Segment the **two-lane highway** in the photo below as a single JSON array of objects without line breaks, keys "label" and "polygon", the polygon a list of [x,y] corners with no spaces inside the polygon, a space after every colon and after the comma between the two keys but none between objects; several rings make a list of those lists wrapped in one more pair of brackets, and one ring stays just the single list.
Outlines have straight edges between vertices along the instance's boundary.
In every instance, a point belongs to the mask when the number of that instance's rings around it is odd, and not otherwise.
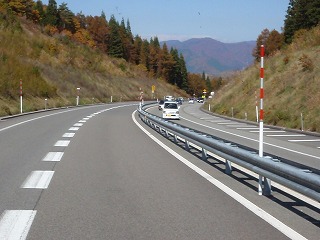
[{"label": "two-lane highway", "polygon": [[[290,237],[294,239],[316,239],[320,232],[316,225],[271,199],[259,196],[250,186],[249,182],[245,184],[237,179],[227,176],[220,170],[202,161],[196,156],[185,151],[145,126],[134,113],[138,104],[115,104],[68,109],[25,116],[0,122],[0,215],[0,239],[194,239],[286,239]],[[281,221],[272,216],[276,214],[283,216]],[[229,189],[226,184],[234,189]]]}]

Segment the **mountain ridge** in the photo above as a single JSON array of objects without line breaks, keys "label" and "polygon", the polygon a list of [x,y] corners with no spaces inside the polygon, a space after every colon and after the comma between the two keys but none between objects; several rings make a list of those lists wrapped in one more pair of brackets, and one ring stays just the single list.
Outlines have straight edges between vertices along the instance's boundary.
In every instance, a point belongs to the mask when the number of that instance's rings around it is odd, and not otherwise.
[{"label": "mountain ridge", "polygon": [[212,38],[207,37],[205,38],[192,38],[184,41],[172,40],[162,41],[161,44],[166,43],[169,49],[173,47],[183,54],[185,59],[188,71],[192,73],[200,73],[204,72],[211,75],[219,75],[226,72],[230,72],[244,69],[252,64],[254,60],[252,53],[257,41],[247,41],[232,43],[224,43]]}]

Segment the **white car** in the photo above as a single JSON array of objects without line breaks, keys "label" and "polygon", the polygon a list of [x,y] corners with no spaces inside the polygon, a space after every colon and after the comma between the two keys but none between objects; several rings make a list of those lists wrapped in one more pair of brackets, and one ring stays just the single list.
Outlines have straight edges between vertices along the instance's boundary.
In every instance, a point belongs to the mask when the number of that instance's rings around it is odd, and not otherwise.
[{"label": "white car", "polygon": [[162,115],[164,119],[180,119],[179,112],[179,108],[178,103],[174,102],[170,101],[172,102],[166,102],[164,103]]}]

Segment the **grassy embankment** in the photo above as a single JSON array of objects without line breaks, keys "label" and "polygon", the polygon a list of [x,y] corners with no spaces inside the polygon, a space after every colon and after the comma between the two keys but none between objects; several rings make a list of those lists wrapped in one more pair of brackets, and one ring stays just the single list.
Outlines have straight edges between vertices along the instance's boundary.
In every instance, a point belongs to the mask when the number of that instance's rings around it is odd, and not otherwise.
[{"label": "grassy embankment", "polygon": [[[122,59],[115,59],[92,49],[74,43],[62,36],[50,37],[42,33],[38,27],[22,19],[18,21],[13,19],[11,23],[1,23],[0,36],[0,116],[20,113],[19,92],[19,83],[21,78],[23,82],[23,112],[43,109],[45,105],[45,99],[48,99],[47,104],[48,108],[76,105],[77,88],[80,88],[80,104],[101,103],[110,102],[112,96],[112,101],[135,101],[139,99],[140,94],[143,90],[145,99],[161,98],[166,95],[186,96],[186,93],[160,79],[151,78],[140,66],[131,65]],[[152,84],[156,86],[155,95],[151,91]]]},{"label": "grassy embankment", "polygon": [[[264,64],[265,73],[264,84],[265,95],[264,96],[264,111],[265,109],[264,123],[290,128],[301,129],[301,116],[302,114],[304,130],[320,132],[320,31],[320,26],[309,31],[300,31],[293,43],[284,49],[265,59]],[[234,117],[244,119],[247,112],[248,120],[256,121],[256,100],[259,107],[260,71],[260,63],[257,63],[243,71],[237,73],[232,76],[227,83],[214,97],[210,102],[212,111],[224,115],[232,116],[232,111]]]}]

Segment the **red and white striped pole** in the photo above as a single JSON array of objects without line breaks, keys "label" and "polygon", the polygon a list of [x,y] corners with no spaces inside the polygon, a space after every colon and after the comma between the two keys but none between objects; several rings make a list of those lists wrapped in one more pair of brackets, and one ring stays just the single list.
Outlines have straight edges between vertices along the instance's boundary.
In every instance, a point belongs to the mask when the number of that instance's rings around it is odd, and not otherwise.
[{"label": "red and white striped pole", "polygon": [[[261,45],[260,53],[261,59],[260,78],[260,105],[259,124],[259,157],[263,157],[263,124],[264,112],[263,108],[264,88],[264,54],[265,52],[264,45]],[[262,183],[263,178],[260,174],[259,177],[258,195],[262,195],[263,192],[262,187],[263,181]]]},{"label": "red and white striped pole", "polygon": [[20,111],[22,114],[23,110],[23,108],[22,105],[23,107],[22,102],[23,104],[22,97],[23,94],[22,89],[22,79],[20,79]]},{"label": "red and white striped pole", "polygon": [[264,45],[261,45],[260,53],[261,57],[261,61],[260,76],[260,106],[259,125],[259,156],[262,157],[263,157],[263,124],[264,112],[263,108],[264,90],[264,56],[265,52]]}]

